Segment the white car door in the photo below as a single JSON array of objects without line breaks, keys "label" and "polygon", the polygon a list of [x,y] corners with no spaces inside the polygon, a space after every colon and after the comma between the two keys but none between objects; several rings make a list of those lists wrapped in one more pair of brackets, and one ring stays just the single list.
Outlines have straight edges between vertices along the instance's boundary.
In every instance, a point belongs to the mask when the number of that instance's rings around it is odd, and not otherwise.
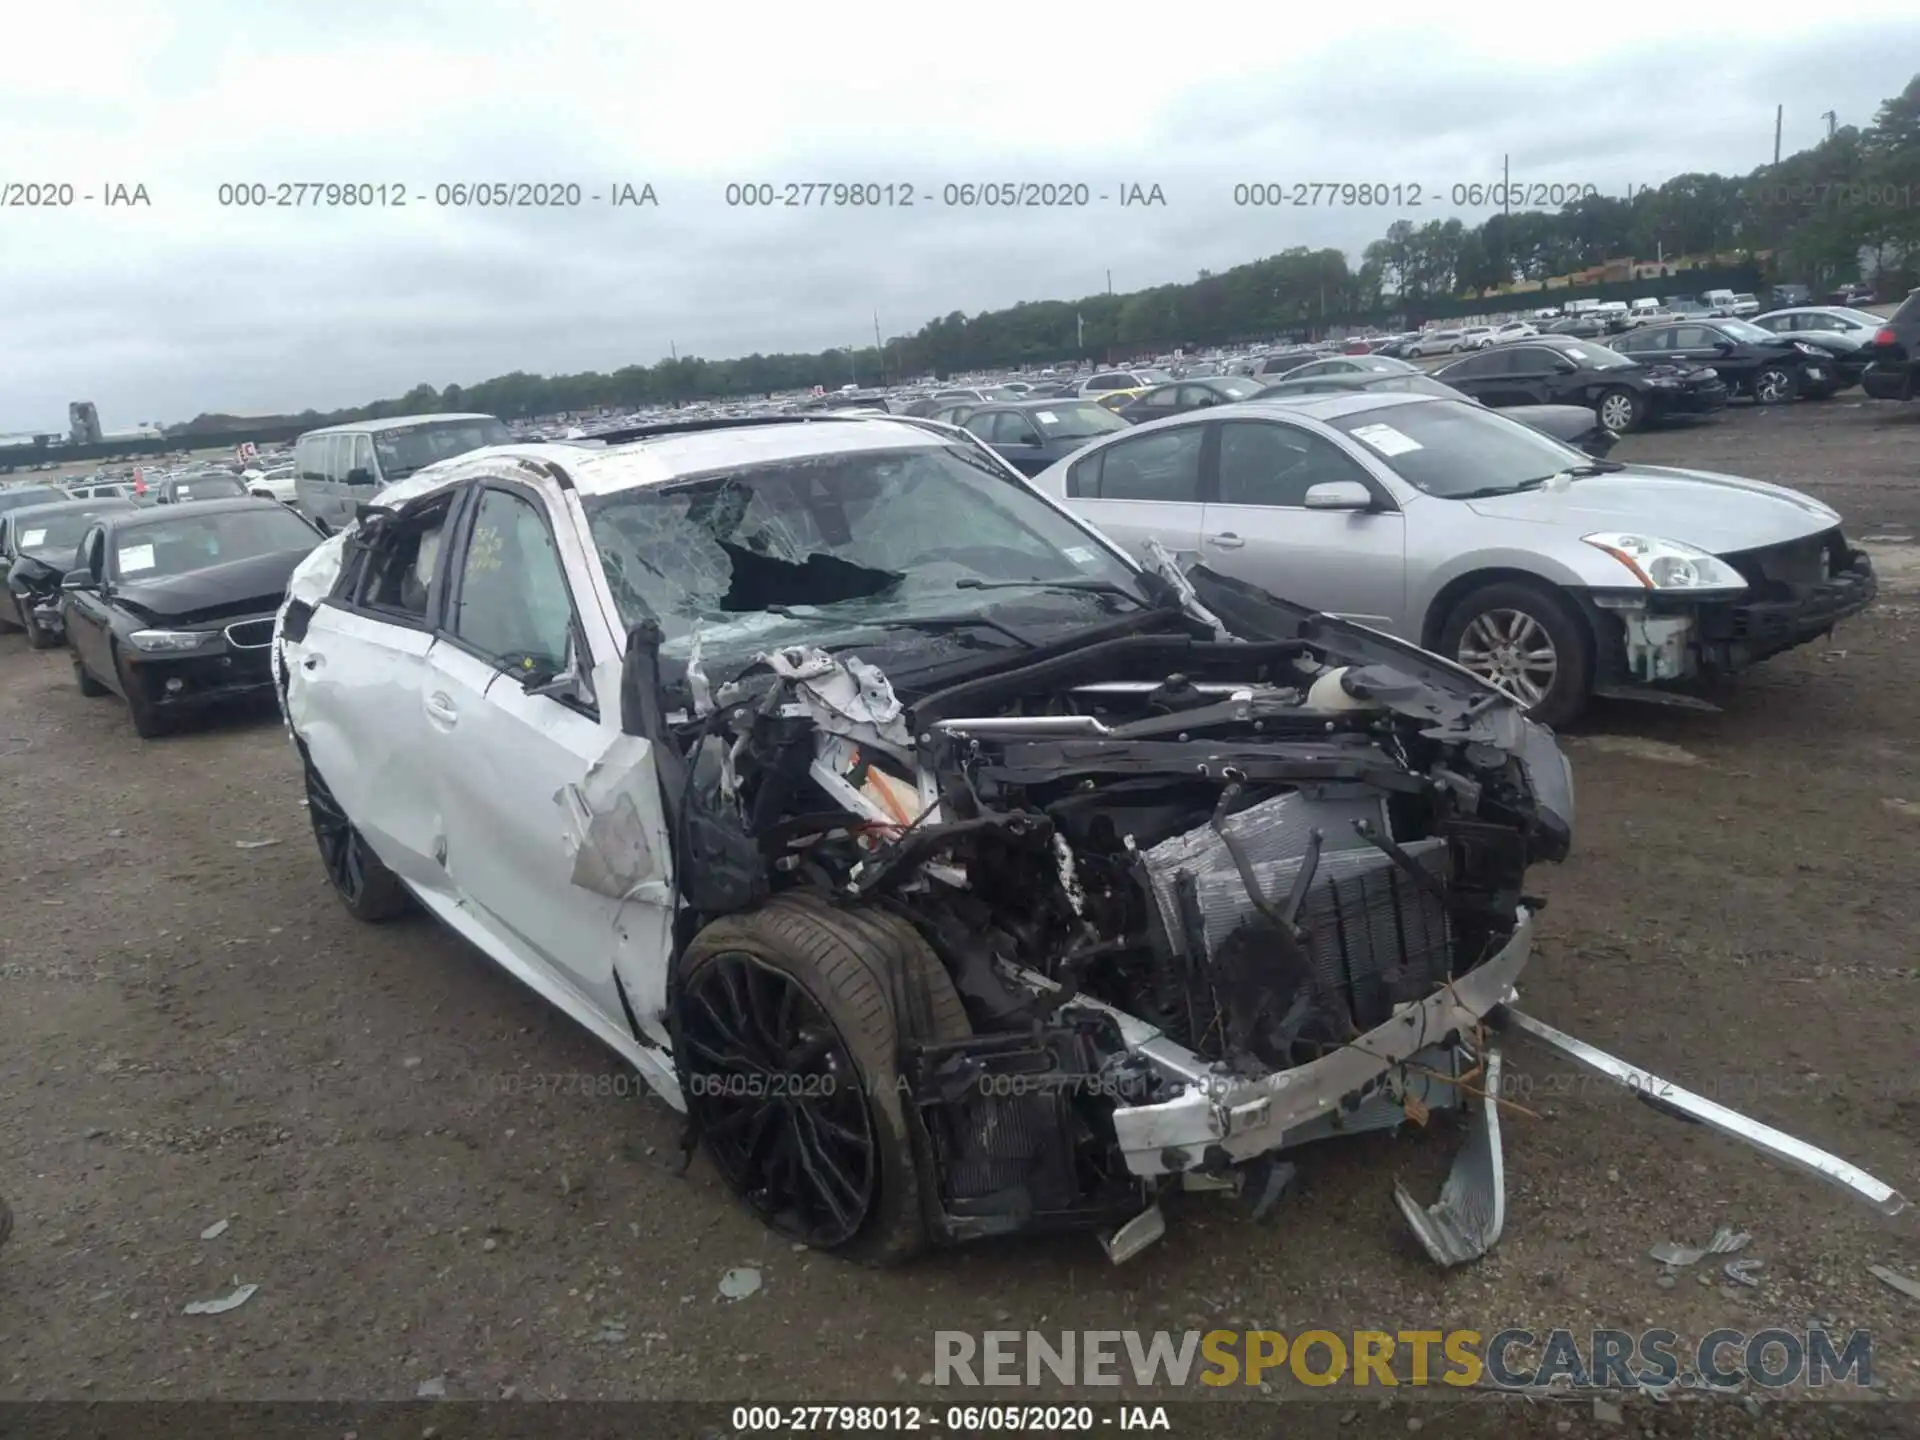
[{"label": "white car door", "polygon": [[[570,514],[523,482],[484,480],[454,543],[441,631],[430,654],[421,711],[431,747],[446,868],[466,909],[521,967],[522,977],[626,1052],[635,1049],[629,1010],[654,1046],[665,1046],[664,1003],[671,857],[649,758],[625,838],[650,855],[650,880],[616,896],[574,883],[581,839],[591,820],[584,803],[594,766],[621,739],[618,693],[595,694],[589,679],[576,694],[537,694],[535,681],[565,670],[587,675],[600,661],[583,618],[590,600],[581,567],[592,557]],[[599,665],[600,675],[617,675],[617,666]]]},{"label": "white car door", "polygon": [[426,757],[428,736],[421,709],[442,584],[438,564],[441,538],[462,492],[454,489],[407,508],[347,580],[345,591],[314,609],[296,661],[303,668],[298,728],[315,768],[382,862],[417,889],[445,893],[448,881],[435,853],[439,827],[436,798]]},{"label": "white car door", "polygon": [[[1405,607],[1405,519],[1384,488],[1333,441],[1295,425],[1263,420],[1219,420],[1213,489],[1204,508],[1203,543],[1211,568],[1260,586],[1283,600],[1401,634]],[[1305,492],[1314,485],[1346,481],[1361,484],[1375,497],[1376,509],[1365,511],[1325,511],[1305,509]]]},{"label": "white car door", "polygon": [[1159,540],[1184,567],[1200,558],[1201,480],[1205,427],[1197,422],[1160,429],[1101,445],[1067,468],[1064,497],[1068,507],[1086,518],[1143,563],[1152,563],[1147,540]]}]

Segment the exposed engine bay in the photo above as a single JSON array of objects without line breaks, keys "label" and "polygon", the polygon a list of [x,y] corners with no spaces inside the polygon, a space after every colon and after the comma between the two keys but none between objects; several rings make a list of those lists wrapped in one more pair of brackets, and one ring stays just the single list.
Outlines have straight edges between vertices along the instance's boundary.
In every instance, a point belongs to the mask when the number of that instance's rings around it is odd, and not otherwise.
[{"label": "exposed engine bay", "polygon": [[[895,1067],[928,1229],[943,1241],[1035,1229],[1095,1228],[1119,1261],[1163,1232],[1159,1198],[1170,1189],[1233,1191],[1264,1215],[1295,1173],[1285,1154],[1310,1141],[1464,1110],[1469,1134],[1438,1204],[1395,1196],[1426,1251],[1444,1265],[1476,1258],[1497,1240],[1504,1211],[1497,1050],[1490,1042],[1532,945],[1528,867],[1567,856],[1574,817],[1571,771],[1554,738],[1497,689],[1427,653],[1202,570],[1170,577],[1186,603],[1129,633],[1062,650],[1016,652],[957,681],[900,687],[852,652],[778,650],[716,688],[693,656],[674,706],[650,622],[633,631],[623,678],[622,729],[653,741],[676,862],[678,954],[722,918],[800,903],[857,919],[893,992]],[[705,1030],[712,1002],[671,982],[677,1068],[695,1130],[760,1126],[710,1098],[740,1092],[726,1029]],[[804,1164],[783,1181],[754,1162],[750,1141],[724,1170],[769,1221],[805,1239],[832,1244],[837,1228],[771,1191],[820,1181]],[[1559,1032],[1520,1016],[1548,1044]]]}]

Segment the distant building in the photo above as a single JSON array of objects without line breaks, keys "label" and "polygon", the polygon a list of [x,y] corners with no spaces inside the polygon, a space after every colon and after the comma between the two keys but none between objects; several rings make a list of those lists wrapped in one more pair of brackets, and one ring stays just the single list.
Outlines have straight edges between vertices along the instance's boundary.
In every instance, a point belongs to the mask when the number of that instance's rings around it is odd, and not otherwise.
[{"label": "distant building", "polygon": [[69,421],[71,437],[74,444],[85,444],[100,443],[103,439],[103,433],[95,405],[90,401],[77,401],[69,403]]}]

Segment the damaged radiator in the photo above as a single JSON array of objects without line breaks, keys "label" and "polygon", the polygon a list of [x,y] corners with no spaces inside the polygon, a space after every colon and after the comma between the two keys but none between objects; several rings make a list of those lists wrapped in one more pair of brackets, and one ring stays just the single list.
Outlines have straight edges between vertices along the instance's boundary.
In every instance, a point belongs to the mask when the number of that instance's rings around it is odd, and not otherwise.
[{"label": "damaged radiator", "polygon": [[[1386,835],[1385,806],[1379,798],[1333,801],[1286,795],[1252,807],[1226,820],[1264,904],[1257,903],[1229,847],[1210,827],[1167,840],[1142,855],[1176,974],[1163,977],[1162,1010],[1185,1016],[1183,1042],[1212,1055],[1248,1054],[1267,1066],[1302,1064],[1350,1035],[1386,1021],[1397,1004],[1423,998],[1450,976],[1453,935],[1444,894],[1449,874],[1448,845],[1441,839],[1417,840],[1399,847],[1406,859],[1433,879],[1424,885],[1354,829],[1360,820]],[[1308,859],[1315,829],[1321,832],[1321,847],[1289,932],[1281,933],[1272,916],[1286,911]]]}]

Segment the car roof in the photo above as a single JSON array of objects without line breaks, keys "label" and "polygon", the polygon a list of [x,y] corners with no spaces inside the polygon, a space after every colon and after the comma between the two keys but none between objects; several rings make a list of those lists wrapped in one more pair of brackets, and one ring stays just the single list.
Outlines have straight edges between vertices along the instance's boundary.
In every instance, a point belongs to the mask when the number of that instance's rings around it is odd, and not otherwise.
[{"label": "car roof", "polygon": [[[1305,416],[1323,423],[1368,411],[1395,409],[1414,404],[1460,403],[1451,397],[1405,392],[1354,390],[1335,393],[1305,394],[1252,399],[1209,409],[1204,413],[1208,422],[1226,418],[1253,418],[1263,415]],[[1150,422],[1141,430],[1178,423],[1182,418],[1193,424],[1192,417],[1173,417],[1166,421]]]},{"label": "car roof", "polygon": [[248,495],[200,502],[180,507],[169,506],[163,507],[140,506],[103,512],[100,518],[116,530],[150,524],[163,523],[182,514],[201,515],[223,514],[241,510],[252,511],[269,506],[282,512],[288,508],[276,501]]},{"label": "car roof", "polygon": [[18,525],[30,518],[42,518],[80,512],[104,513],[103,506],[109,511],[138,509],[133,503],[120,497],[102,497],[98,499],[75,499],[25,506],[5,512],[8,519]]},{"label": "car roof", "polygon": [[[749,422],[674,430],[606,443],[603,448],[584,448],[576,444],[530,441],[486,447],[427,466],[381,493],[397,504],[468,479],[488,462],[518,460],[559,467],[583,496],[598,496],[714,472],[837,454],[901,452],[934,446],[972,443],[953,429],[923,418],[830,411],[804,417],[745,417]],[[1018,406],[1023,402],[995,401],[992,406]],[[279,503],[252,499],[255,504]]]},{"label": "car roof", "polygon": [[498,419],[494,415],[476,412],[450,412],[395,417],[373,420],[349,422],[320,427],[302,433],[301,439],[316,435],[340,433],[375,433],[441,421],[451,422]]}]

